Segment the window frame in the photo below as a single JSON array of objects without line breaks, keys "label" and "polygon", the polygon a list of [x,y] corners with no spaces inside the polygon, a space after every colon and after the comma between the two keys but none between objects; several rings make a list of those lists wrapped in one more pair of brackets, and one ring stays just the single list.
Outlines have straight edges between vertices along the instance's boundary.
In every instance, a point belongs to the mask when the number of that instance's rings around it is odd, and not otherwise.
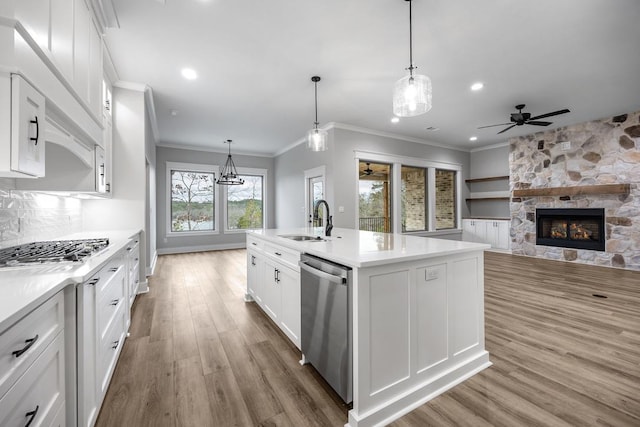
[{"label": "window frame", "polygon": [[263,230],[267,228],[267,214],[268,190],[267,192],[268,184],[268,169],[255,168],[237,167],[237,172],[239,176],[246,175],[261,176],[263,180],[262,185],[263,209],[262,216],[262,228],[246,229],[228,229],[228,219],[227,215],[228,211],[227,204],[228,188],[227,184],[219,187],[224,187],[219,192],[221,200],[220,204],[222,216],[224,219],[224,234],[243,234],[250,230]]},{"label": "window frame", "polygon": [[[216,191],[215,182],[217,174],[216,170],[220,167],[215,165],[175,162],[166,161],[166,204],[165,208],[166,220],[166,237],[181,237],[208,236],[220,234],[219,210],[219,191]],[[172,186],[171,171],[195,172],[200,173],[209,173],[213,175],[214,195],[213,193],[214,213],[214,229],[210,230],[172,231],[172,224],[171,206],[172,198],[171,190]]]},{"label": "window frame", "polygon": [[[366,161],[392,164],[391,188],[392,220],[391,232],[409,235],[428,235],[447,234],[457,231],[461,231],[462,223],[461,213],[462,209],[462,180],[462,164],[427,160],[419,158],[380,153],[354,150],[355,157],[354,166],[356,179],[355,194],[356,206],[358,206],[358,186],[359,162]],[[401,215],[402,210],[401,201],[401,166],[417,167],[426,169],[427,191],[427,209],[428,223],[427,230],[402,232]],[[456,171],[455,186],[456,228],[436,230],[436,192],[435,181],[436,169]],[[355,221],[355,229],[359,228],[359,214],[356,209]]]}]

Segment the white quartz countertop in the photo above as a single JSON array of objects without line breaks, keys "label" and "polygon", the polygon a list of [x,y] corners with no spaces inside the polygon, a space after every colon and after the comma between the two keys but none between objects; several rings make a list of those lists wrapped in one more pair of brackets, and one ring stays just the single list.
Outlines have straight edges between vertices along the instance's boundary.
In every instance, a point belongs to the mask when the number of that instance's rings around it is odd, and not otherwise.
[{"label": "white quartz countertop", "polygon": [[88,258],[84,262],[76,264],[50,264],[37,267],[12,267],[0,268],[0,334],[25,315],[67,286],[80,284],[92,276],[116,254],[126,246],[129,241],[139,230],[127,230],[125,231],[110,231],[79,233],[60,237],[55,240],[84,239],[109,237],[109,246],[100,252]]},{"label": "white quartz countertop", "polygon": [[[414,260],[488,249],[490,245],[486,244],[449,240],[427,237],[422,237],[400,234],[380,233],[340,228],[333,228],[331,237],[324,237],[324,228],[290,228],[258,230],[247,231],[247,234],[286,247],[302,252],[318,256],[345,265],[353,267],[367,267]],[[322,237],[326,241],[297,241],[282,237],[287,235],[305,235]]]}]

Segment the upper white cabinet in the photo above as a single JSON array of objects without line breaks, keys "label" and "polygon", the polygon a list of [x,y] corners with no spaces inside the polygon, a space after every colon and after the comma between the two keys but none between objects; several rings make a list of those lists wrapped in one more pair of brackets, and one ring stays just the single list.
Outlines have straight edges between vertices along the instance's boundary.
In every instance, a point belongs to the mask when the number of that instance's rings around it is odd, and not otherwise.
[{"label": "upper white cabinet", "polygon": [[82,0],[76,0],[75,14],[74,19],[74,41],[73,45],[74,59],[74,71],[73,86],[82,99],[88,101],[89,95],[89,73],[90,55],[91,19],[89,10]]},{"label": "upper white cabinet", "polygon": [[55,7],[51,7],[50,14],[50,32],[49,49],[57,66],[62,73],[69,81],[73,81],[74,71],[74,60],[72,47],[74,42],[74,0],[55,0]]},{"label": "upper white cabinet", "polygon": [[45,124],[45,98],[34,88],[19,75],[13,75],[9,78],[0,78],[0,92],[9,94],[10,104],[10,118],[3,134],[8,137],[4,142],[0,140],[0,176],[9,177],[36,177],[43,176],[45,172],[45,146],[44,142]]}]

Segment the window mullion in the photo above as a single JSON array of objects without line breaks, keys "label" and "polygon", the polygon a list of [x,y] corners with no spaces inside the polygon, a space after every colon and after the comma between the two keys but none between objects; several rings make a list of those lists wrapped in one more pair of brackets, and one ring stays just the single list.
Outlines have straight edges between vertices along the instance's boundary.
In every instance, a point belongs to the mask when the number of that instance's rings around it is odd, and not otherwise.
[{"label": "window mullion", "polygon": [[428,231],[435,231],[436,227],[436,184],[435,186],[436,169],[431,167],[427,169],[427,198],[426,196],[427,201],[428,225],[427,227]]}]

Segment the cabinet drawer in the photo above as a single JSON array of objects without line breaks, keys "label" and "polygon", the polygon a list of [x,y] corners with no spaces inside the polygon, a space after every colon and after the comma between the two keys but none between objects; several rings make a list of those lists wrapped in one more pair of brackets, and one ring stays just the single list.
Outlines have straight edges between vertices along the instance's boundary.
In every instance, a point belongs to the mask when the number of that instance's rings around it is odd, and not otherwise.
[{"label": "cabinet drawer", "polygon": [[99,404],[107,388],[120,351],[124,343],[126,324],[125,310],[120,306],[121,308],[117,310],[114,320],[111,324],[103,340],[99,343],[98,350],[98,359],[97,371]]},{"label": "cabinet drawer", "polygon": [[272,256],[280,262],[292,268],[297,271],[299,270],[298,262],[300,258],[300,254],[299,252],[272,245],[265,243],[264,246],[264,252]]},{"label": "cabinet drawer", "polygon": [[104,339],[106,333],[121,306],[125,305],[126,299],[127,291],[125,274],[123,268],[119,268],[115,275],[111,277],[102,291],[97,297],[97,314],[99,339]]},{"label": "cabinet drawer", "polygon": [[251,248],[253,249],[262,250],[264,245],[264,243],[262,240],[250,235],[247,235],[247,249]]},{"label": "cabinet drawer", "polygon": [[[63,292],[59,292],[0,335],[0,374],[0,397],[2,397],[13,384],[24,372],[53,339],[64,328],[64,305]],[[18,355],[13,353],[27,348],[24,352]],[[38,337],[33,341],[27,341]]]},{"label": "cabinet drawer", "polygon": [[105,288],[109,286],[110,281],[119,271],[124,269],[124,260],[120,255],[111,260],[97,273],[84,283],[86,284],[94,286],[98,295],[102,294]]},{"label": "cabinet drawer", "polygon": [[64,332],[60,332],[51,343],[0,401],[0,426],[24,426],[29,418],[27,414],[38,409],[33,418],[32,426],[50,426],[59,416],[58,412],[61,405],[64,406],[65,387],[64,356]]}]

